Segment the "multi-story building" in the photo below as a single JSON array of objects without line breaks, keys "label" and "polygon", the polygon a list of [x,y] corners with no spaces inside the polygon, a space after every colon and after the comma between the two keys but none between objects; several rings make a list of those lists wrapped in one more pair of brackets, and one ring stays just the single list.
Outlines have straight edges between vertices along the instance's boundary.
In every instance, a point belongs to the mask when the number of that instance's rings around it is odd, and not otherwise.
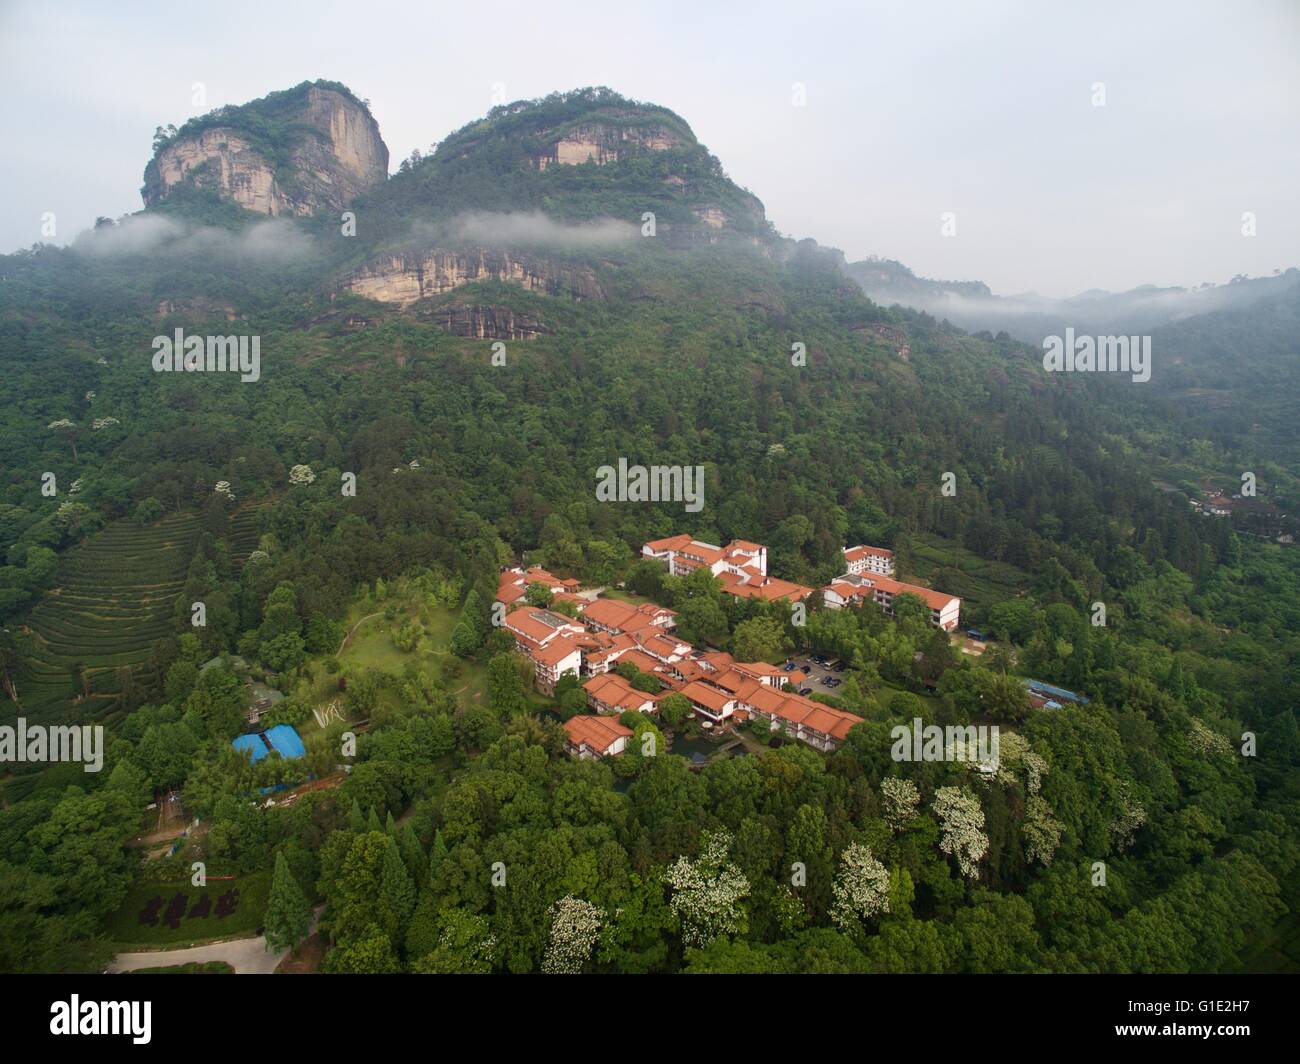
[{"label": "multi-story building", "polygon": [[670,574],[677,576],[686,576],[700,568],[708,568],[715,577],[728,570],[738,574],[746,571],[751,575],[765,576],[767,572],[767,548],[762,545],[734,539],[725,548],[695,540],[684,534],[645,543],[642,549],[642,557],[653,558],[667,563]]},{"label": "multi-story building", "polygon": [[838,608],[864,601],[873,601],[888,615],[893,615],[893,599],[900,594],[912,594],[928,607],[931,623],[946,631],[953,631],[959,626],[960,598],[916,585],[906,584],[889,577],[875,575],[867,576],[851,573],[837,579],[822,589],[823,601],[828,608]]},{"label": "multi-story building", "polygon": [[557,600],[583,601],[576,594],[580,586],[579,581],[572,579],[561,580],[546,570],[535,566],[527,569],[511,568],[503,570],[499,575],[497,600],[508,607],[520,602],[524,597],[529,586],[539,584],[549,589]]},{"label": "multi-story building", "polygon": [[512,612],[505,617],[504,627],[514,635],[517,648],[529,657],[533,665],[536,687],[545,693],[552,693],[560,677],[570,671],[576,676],[581,675],[583,643],[586,633],[583,627],[564,615],[546,609],[527,607]]},{"label": "multi-story building", "polygon": [[894,576],[894,563],[892,551],[874,546],[860,545],[842,549],[848,574],[871,573],[886,576]]},{"label": "multi-story building", "polygon": [[862,718],[795,693],[781,690],[783,675],[779,669],[765,663],[736,663],[727,672],[686,684],[680,691],[690,701],[697,716],[717,724],[730,720],[740,723],[753,718],[769,723],[771,731],[784,730],[786,735],[825,751],[836,749],[854,725],[862,722]]},{"label": "multi-story building", "polygon": [[590,706],[598,713],[619,715],[630,710],[646,713],[657,712],[657,698],[643,691],[638,690],[620,675],[612,672],[589,678],[583,685]]},{"label": "multi-story building", "polygon": [[656,629],[669,630],[675,626],[677,614],[673,610],[650,603],[636,605],[605,598],[598,598],[586,603],[581,613],[582,623],[591,630],[613,634],[634,634]]},{"label": "multi-story building", "polygon": [[535,684],[540,691],[547,694],[553,693],[557,682],[565,673],[572,673],[575,677],[581,675],[582,661],[582,649],[576,636],[565,635],[540,648],[529,653],[529,657],[533,664]]},{"label": "multi-story building", "polygon": [[693,680],[681,688],[680,693],[690,701],[693,710],[696,715],[715,724],[720,724],[732,717],[737,705],[735,696],[724,690],[702,680]]},{"label": "multi-story building", "polygon": [[571,757],[582,760],[592,760],[620,754],[625,750],[627,741],[633,732],[613,718],[588,715],[578,715],[564,722],[563,726],[567,735],[566,750]]},{"label": "multi-story building", "polygon": [[[757,719],[793,738],[825,751],[835,750],[862,718],[782,688],[787,676],[777,667],[763,662],[741,663],[723,651],[700,652],[673,634],[677,615],[672,610],[649,603],[635,605],[608,599],[577,599],[573,588],[542,570],[512,571],[502,576],[502,590],[519,598],[529,583],[541,583],[574,600],[581,610],[581,624],[551,610],[524,608],[507,615],[506,626],[515,636],[517,646],[532,659],[539,689],[550,692],[565,672],[588,677],[583,685],[589,704],[599,715],[574,717],[565,724],[572,756],[590,758],[621,752],[631,732],[609,718],[630,710],[654,713],[661,698],[675,690],[687,698],[696,716],[715,725]],[[812,589],[767,575],[767,547],[738,539],[721,548],[681,535],[645,543],[641,554],[664,562],[673,575],[684,576],[706,567],[728,593],[742,597],[799,600],[813,593]],[[948,632],[959,626],[960,598],[895,580],[892,552],[864,545],[843,550],[848,572],[821,590],[826,607],[839,608],[870,599],[891,615],[897,594],[910,593],[926,604],[933,624]],[[666,690],[656,696],[639,690],[612,670],[623,661],[658,679]]]},{"label": "multi-story building", "polygon": [[761,687],[753,691],[749,700],[744,702],[745,709],[757,719],[768,723],[771,731],[784,731],[786,735],[825,751],[833,751],[844,741],[853,726],[862,722],[863,718],[796,694],[776,691]]},{"label": "multi-story building", "polygon": [[767,576],[742,578],[729,571],[724,571],[719,577],[724,592],[740,598],[753,598],[765,601],[787,600],[792,602],[801,600],[813,594],[813,589],[793,582]]},{"label": "multi-story building", "polygon": [[676,536],[649,542],[643,545],[642,556],[665,562],[671,575],[687,576],[701,568],[707,568],[720,582],[724,591],[737,597],[762,599],[768,601],[783,599],[796,601],[812,594],[814,589],[768,576],[766,545],[735,539],[723,548],[695,540],[684,534]]}]

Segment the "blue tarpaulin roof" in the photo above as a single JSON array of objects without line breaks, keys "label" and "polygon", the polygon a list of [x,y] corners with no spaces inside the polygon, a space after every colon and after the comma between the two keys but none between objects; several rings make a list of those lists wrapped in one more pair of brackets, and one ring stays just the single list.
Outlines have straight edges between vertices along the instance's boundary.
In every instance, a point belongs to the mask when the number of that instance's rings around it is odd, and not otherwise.
[{"label": "blue tarpaulin roof", "polygon": [[291,725],[285,724],[279,724],[265,731],[265,737],[282,758],[289,759],[305,757],[305,747],[299,735]]},{"label": "blue tarpaulin roof", "polygon": [[252,763],[255,763],[267,755],[270,749],[275,749],[284,760],[305,757],[305,747],[295,728],[286,724],[279,724],[262,733],[241,735],[232,741],[232,746],[238,751],[250,751]]},{"label": "blue tarpaulin roof", "polygon": [[246,734],[239,736],[232,741],[232,746],[239,751],[248,751],[251,755],[251,760],[255,763],[267,754],[267,748],[260,734]]}]

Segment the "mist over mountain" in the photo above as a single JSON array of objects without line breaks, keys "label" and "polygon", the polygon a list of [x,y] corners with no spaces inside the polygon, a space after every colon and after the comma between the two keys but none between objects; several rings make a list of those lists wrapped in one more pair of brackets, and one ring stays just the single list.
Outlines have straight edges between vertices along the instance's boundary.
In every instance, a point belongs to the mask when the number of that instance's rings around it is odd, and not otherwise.
[{"label": "mist over mountain", "polygon": [[[157,132],[138,213],[0,259],[0,355],[7,396],[0,418],[0,683],[6,720],[103,727],[106,771],[87,780],[77,764],[11,763],[0,778],[1,967],[16,971],[102,971],[143,949],[256,934],[289,964],[336,974],[1200,972],[1293,968],[1299,836],[1300,471],[1293,446],[1300,272],[1203,288],[1089,292],[1068,300],[994,296],[983,283],[928,281],[889,259],[848,263],[837,248],[783,234],[676,111],[592,86],[496,106],[387,173],[388,148],[368,102],[339,81],[315,80]],[[1151,378],[1044,366],[1042,336],[1075,330],[1156,334]],[[665,493],[602,495],[605,470],[650,469]],[[240,374],[232,356],[257,341],[258,372]],[[940,735],[911,757],[898,744],[926,727]],[[992,761],[971,752],[990,728],[1002,738]],[[201,859],[220,895],[191,879]]]},{"label": "mist over mountain", "polygon": [[995,295],[979,281],[951,282],[918,277],[903,264],[887,259],[869,259],[846,265],[847,272],[874,301],[886,306],[900,303],[973,331],[1005,332],[1028,343],[1039,344],[1044,336],[1061,332],[1066,325],[1094,334],[1147,332],[1161,325],[1219,311],[1247,308],[1280,292],[1294,292],[1300,284],[1300,271],[1293,266],[1270,277],[1251,278],[1239,275],[1226,284],[1207,283],[1195,288],[1144,286],[1120,293],[1092,290],[1064,299],[1053,299],[1029,293],[1007,296]]}]

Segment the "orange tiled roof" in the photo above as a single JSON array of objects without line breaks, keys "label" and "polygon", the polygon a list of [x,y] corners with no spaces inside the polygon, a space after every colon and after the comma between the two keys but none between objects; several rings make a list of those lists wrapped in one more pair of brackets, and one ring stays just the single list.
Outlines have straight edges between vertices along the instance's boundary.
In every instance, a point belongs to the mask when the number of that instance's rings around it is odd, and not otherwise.
[{"label": "orange tiled roof", "polygon": [[691,700],[715,712],[722,712],[728,702],[734,701],[734,697],[715,687],[700,681],[693,681],[682,688],[681,693]]},{"label": "orange tiled roof", "polygon": [[571,743],[576,746],[584,744],[597,752],[604,754],[618,739],[631,737],[632,731],[612,718],[586,714],[573,717],[564,722],[563,726]]},{"label": "orange tiled roof", "polygon": [[903,583],[889,577],[872,574],[859,584],[840,580],[833,581],[825,590],[832,589],[844,598],[866,597],[874,599],[874,592],[877,588],[891,595],[907,593],[922,599],[930,609],[941,610],[951,602],[960,600],[955,596],[919,586]]},{"label": "orange tiled roof", "polygon": [[710,681],[717,686],[730,693],[737,698],[748,701],[748,696],[754,693],[761,684],[758,680],[734,669]]},{"label": "orange tiled roof", "polygon": [[892,558],[892,551],[882,548],[865,545],[859,545],[852,547],[844,548],[843,553],[847,561],[853,561],[870,556],[886,558]]},{"label": "orange tiled roof", "polygon": [[662,667],[662,663],[657,659],[637,649],[633,649],[621,654],[618,659],[618,663],[627,662],[633,663],[640,671],[654,675],[658,678],[657,670]]},{"label": "orange tiled roof", "polygon": [[580,646],[577,638],[570,633],[563,633],[544,647],[530,652],[530,657],[539,662],[548,666],[556,666],[567,657],[580,651]]},{"label": "orange tiled roof", "polygon": [[642,616],[636,610],[624,603],[609,599],[597,598],[589,603],[583,611],[584,618],[609,627],[621,629],[632,617]]},{"label": "orange tiled roof", "polygon": [[669,550],[677,550],[691,542],[691,537],[686,534],[680,534],[673,536],[647,542],[644,546],[655,552],[663,552]]},{"label": "orange tiled roof", "polygon": [[583,619],[627,633],[649,630],[656,631],[665,626],[656,624],[656,618],[676,616],[673,611],[651,604],[635,606],[612,599],[597,598],[586,605],[582,613]]},{"label": "orange tiled roof", "polygon": [[802,695],[781,692],[765,687],[761,687],[744,701],[758,710],[807,727],[840,740],[844,739],[853,726],[862,722],[862,718],[850,713],[814,701]]},{"label": "orange tiled roof", "polygon": [[510,569],[502,571],[499,575],[497,599],[503,603],[509,605],[523,598],[529,585],[536,583],[545,586],[558,596],[569,594],[581,587],[579,581],[572,579],[561,580],[547,570],[534,566],[526,570]]},{"label": "orange tiled roof", "polygon": [[567,625],[577,626],[573,620],[557,613],[543,609],[529,607],[515,610],[506,616],[505,625],[512,630],[540,643],[545,643]]},{"label": "orange tiled roof", "polygon": [[648,701],[653,701],[652,696],[631,686],[622,676],[616,673],[607,673],[592,677],[582,685],[585,691],[600,702],[626,710],[638,710]]}]

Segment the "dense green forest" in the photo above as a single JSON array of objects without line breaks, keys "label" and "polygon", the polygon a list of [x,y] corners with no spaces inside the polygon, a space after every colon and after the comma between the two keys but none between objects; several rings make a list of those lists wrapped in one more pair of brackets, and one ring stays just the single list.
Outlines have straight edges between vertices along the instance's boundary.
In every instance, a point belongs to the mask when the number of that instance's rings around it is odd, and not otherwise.
[{"label": "dense green forest", "polygon": [[[448,138],[357,205],[361,236],[349,242],[332,218],[265,221],[191,189],[136,217],[102,224],[67,248],[41,246],[0,259],[0,349],[7,401],[0,416],[0,644],[5,717],[107,725],[106,768],[11,766],[0,790],[0,968],[19,971],[92,969],[114,950],[122,907],[138,884],[189,879],[191,851],[146,862],[133,847],[147,802],[173,788],[206,827],[201,852],[209,875],[272,876],[266,928],[288,944],[302,938],[308,906],[321,905],[327,972],[1173,972],[1295,967],[1300,815],[1300,568],[1294,548],[1237,533],[1155,484],[1152,464],[1203,450],[1225,469],[1249,457],[1234,424],[1212,417],[1186,426],[1175,403],[1076,375],[1045,375],[1039,350],[868,301],[832,250],[780,238],[676,115],[591,89],[500,109]],[[571,686],[540,697],[489,617],[500,567],[525,558],[592,585],[616,585],[679,610],[682,635],[724,649],[753,646],[762,619],[779,632],[772,649],[822,651],[852,663],[835,702],[865,718],[830,756],[795,743],[693,767],[680,755],[571,762],[558,721],[574,709]],[[620,240],[547,252],[596,276],[602,298],[574,301],[491,280],[456,288],[455,300],[534,317],[549,330],[493,359],[493,341],[452,335],[431,311],[446,298],[404,308],[356,297],[339,280],[358,263],[464,211],[540,211],[561,223],[609,219],[639,227],[643,210],[687,227],[701,202],[721,206],[733,223],[714,240]],[[911,611],[815,610],[798,626],[787,607],[733,600],[708,579],[676,580],[635,559],[644,541],[674,533],[768,544],[770,573],[817,587],[843,571],[841,547],[864,542],[894,549],[902,576],[963,596],[963,621],[995,637],[984,657],[963,655]],[[237,656],[287,691],[274,719],[309,726],[322,687],[333,687],[345,718],[311,731],[306,761],[246,761],[229,744],[244,729],[241,680],[221,655]],[[683,144],[598,166],[530,166],[547,135],[590,121],[666,125]],[[889,729],[918,717],[937,724],[999,723],[1003,766],[989,779],[960,762],[893,762]],[[705,508],[596,502],[595,469],[618,461],[705,467]],[[152,338],[174,331],[260,336],[261,376],[151,371]],[[346,722],[367,721],[342,784],[264,809],[256,788],[333,773]],[[399,666],[340,660],[344,635],[374,613],[392,623]],[[1086,692],[1089,704],[1030,711],[1012,691],[1026,675]],[[433,669],[415,668],[419,637],[437,650]]]}]

